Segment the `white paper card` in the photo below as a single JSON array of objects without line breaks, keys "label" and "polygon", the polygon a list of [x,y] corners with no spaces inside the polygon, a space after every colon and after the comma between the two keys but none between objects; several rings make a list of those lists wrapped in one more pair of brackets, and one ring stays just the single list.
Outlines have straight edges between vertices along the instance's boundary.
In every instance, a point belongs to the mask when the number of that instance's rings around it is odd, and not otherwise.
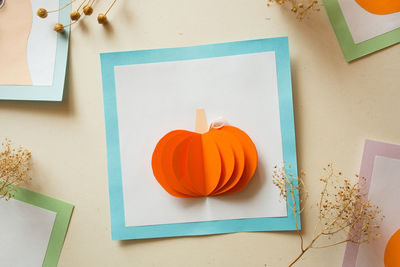
[{"label": "white paper card", "polygon": [[36,13],[38,9],[44,7],[48,10],[57,10],[59,7],[59,1],[49,0],[31,0],[33,14],[31,31],[29,36],[27,48],[27,59],[32,81],[32,85],[37,86],[49,86],[53,84],[53,80],[57,45],[57,33],[53,29],[54,25],[58,22],[58,12],[49,13],[46,19],[39,18]]},{"label": "white paper card", "polygon": [[373,171],[369,194],[369,200],[380,207],[385,218],[381,226],[380,232],[382,237],[367,244],[360,244],[356,266],[359,267],[384,267],[384,254],[386,245],[390,238],[400,227],[400,206],[398,205],[399,201],[400,181],[400,160],[398,159],[388,158],[380,156],[376,156],[374,163]]},{"label": "white paper card", "polygon": [[14,267],[41,267],[43,263],[48,245],[52,229],[55,221],[56,213],[24,202],[13,199],[8,200],[0,199],[0,212],[1,216],[0,225],[0,234],[1,238],[0,247],[0,265]]},{"label": "white paper card", "polygon": [[[273,166],[283,161],[275,54],[274,52],[171,62],[132,65],[115,67],[115,76],[123,191],[126,227],[135,226],[260,217],[276,217],[287,216],[286,204],[273,184],[271,175]],[[221,116],[227,119],[230,124],[243,130],[251,137],[257,148],[259,159],[256,174],[245,190],[229,196],[192,199],[181,199],[170,196],[158,183],[153,175],[151,165],[152,153],[159,139],[170,131],[178,129],[194,130],[196,108],[205,108],[209,122]]]},{"label": "white paper card", "polygon": [[400,12],[384,15],[378,15],[371,13],[367,11],[363,8],[354,0],[338,0],[339,4],[341,8],[347,24],[353,38],[354,43],[357,44],[396,29],[400,27]]}]

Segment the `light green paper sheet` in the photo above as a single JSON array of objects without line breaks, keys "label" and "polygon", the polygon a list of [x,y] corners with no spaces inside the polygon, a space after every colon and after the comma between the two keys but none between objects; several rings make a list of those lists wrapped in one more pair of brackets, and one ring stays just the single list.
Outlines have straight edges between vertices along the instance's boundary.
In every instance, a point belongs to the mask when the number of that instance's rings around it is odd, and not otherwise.
[{"label": "light green paper sheet", "polygon": [[400,28],[386,33],[365,41],[358,44],[355,44],[339,4],[337,0],[322,0],[338,40],[343,52],[345,59],[349,62],[356,59],[390,46],[400,42]]},{"label": "light green paper sheet", "polygon": [[42,267],[53,267],[57,265],[61,252],[64,242],[67,231],[74,206],[71,204],[37,193],[20,187],[16,187],[17,192],[15,194],[13,198],[20,201],[27,203],[55,212],[56,216],[50,238],[45,257]]}]

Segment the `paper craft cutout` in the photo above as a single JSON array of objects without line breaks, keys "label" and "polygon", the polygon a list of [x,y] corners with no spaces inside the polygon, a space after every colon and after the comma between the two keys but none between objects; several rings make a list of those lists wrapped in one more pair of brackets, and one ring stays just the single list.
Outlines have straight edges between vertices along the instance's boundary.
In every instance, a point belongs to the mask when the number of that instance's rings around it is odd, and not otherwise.
[{"label": "paper craft cutout", "polygon": [[384,15],[392,13],[399,12],[400,10],[400,1],[398,0],[355,0],[359,5],[369,12],[379,15]]},{"label": "paper craft cutout", "polygon": [[[29,100],[52,101],[61,101],[63,96],[67,60],[70,28],[66,29],[65,34],[59,35],[53,31],[54,25],[59,22],[65,25],[70,23],[70,19],[69,15],[71,8],[69,4],[70,0],[21,0],[19,1],[3,1],[4,5],[0,9],[0,51],[2,55],[0,62],[0,100]],[[67,6],[59,12],[49,13],[47,18],[43,20],[36,15],[36,11],[43,6],[49,10],[56,10],[63,6]]]},{"label": "paper craft cutout", "polygon": [[400,266],[400,228],[390,239],[386,246],[384,258],[385,267],[396,267]]},{"label": "paper craft cutout", "polygon": [[[398,190],[400,187],[400,146],[366,139],[360,172],[360,176],[366,178],[366,184],[362,189],[364,193],[368,194],[368,199],[373,203],[378,206],[385,217],[381,223],[379,228],[380,238],[375,239],[368,243],[360,244],[349,242],[348,241],[342,267],[367,267],[400,266],[398,261],[399,243],[399,236],[400,222],[400,209],[398,204]],[[395,251],[394,255],[391,251]]]},{"label": "paper craft cutout", "polygon": [[5,215],[0,222],[0,231],[2,244],[0,246],[1,266],[42,266],[45,256],[56,215],[56,213],[30,204],[13,199],[8,200],[0,199],[0,211],[2,215]]},{"label": "paper craft cutout", "polygon": [[[112,239],[117,240],[218,234],[235,232],[295,230],[296,226],[293,213],[289,207],[295,204],[290,200],[286,203],[272,182],[272,167],[280,161],[297,167],[288,42],[286,37],[187,47],[110,53],[101,54],[102,75],[106,132]],[[153,152],[160,138],[172,130],[182,128],[191,130],[194,119],[194,109],[203,106],[211,117],[216,118],[223,113],[233,125],[248,132],[257,148],[258,161],[256,173],[245,189],[240,192],[224,196],[188,198],[171,197],[156,180],[151,165]],[[185,147],[184,141],[177,149],[178,156]],[[208,132],[208,126],[203,129]]]},{"label": "paper craft cutout", "polygon": [[51,30],[52,26],[58,21],[58,14],[54,13],[50,13],[47,20],[42,20],[35,15],[36,10],[43,5],[50,9],[58,9],[58,1],[48,0],[22,0],[20,1],[6,1],[3,7],[0,11],[0,36],[5,37],[0,40],[0,47],[2,54],[0,80],[0,85],[22,85],[49,86],[53,84],[53,77],[55,64],[57,41],[57,33]]},{"label": "paper craft cutout", "polygon": [[390,6],[394,8],[394,4],[398,6],[399,0],[356,0],[335,0],[322,0],[346,60],[351,61],[390,46],[400,42],[400,12],[390,13],[382,15],[378,15],[370,12],[363,8],[359,3],[373,3],[379,7],[381,2],[386,3],[391,3]]},{"label": "paper craft cutout", "polygon": [[238,192],[244,189],[253,176],[257,166],[257,152],[254,144],[248,135],[236,127],[230,126],[224,126],[207,130],[207,122],[204,109],[199,109],[196,113],[196,132],[177,130],[168,133],[159,141],[153,153],[152,162],[153,173],[160,185],[172,196],[184,198],[225,195]]},{"label": "paper craft cutout", "polygon": [[18,1],[6,1],[0,11],[0,50],[1,54],[0,67],[0,84],[15,85],[31,85],[32,83],[27,60],[27,49],[28,39],[32,23],[32,8],[30,0],[22,0]]},{"label": "paper craft cutout", "polygon": [[57,266],[69,224],[73,209],[73,205],[23,188],[16,187],[16,192],[12,199],[8,201],[4,199],[0,199],[0,213],[3,217],[0,221],[0,235],[2,238],[0,244],[0,250],[1,266],[11,266],[16,267],[35,266],[50,267]]}]

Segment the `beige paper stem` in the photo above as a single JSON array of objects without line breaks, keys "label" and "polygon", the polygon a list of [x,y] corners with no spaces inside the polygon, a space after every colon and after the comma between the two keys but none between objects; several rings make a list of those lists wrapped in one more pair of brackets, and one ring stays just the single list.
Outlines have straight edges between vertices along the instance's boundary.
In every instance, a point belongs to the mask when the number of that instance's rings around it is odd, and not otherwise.
[{"label": "beige paper stem", "polygon": [[195,132],[200,133],[204,133],[208,131],[208,125],[206,117],[206,114],[204,109],[196,109],[196,117],[195,128]]}]

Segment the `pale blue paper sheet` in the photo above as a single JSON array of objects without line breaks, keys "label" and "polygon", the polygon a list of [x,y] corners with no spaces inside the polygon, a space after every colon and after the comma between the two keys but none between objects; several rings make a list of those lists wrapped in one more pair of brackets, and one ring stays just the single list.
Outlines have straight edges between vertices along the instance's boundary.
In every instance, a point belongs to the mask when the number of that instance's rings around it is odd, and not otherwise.
[{"label": "pale blue paper sheet", "polygon": [[[67,63],[69,41],[70,31],[70,27],[66,27],[64,33],[58,34],[57,39],[56,56],[53,83],[51,86],[36,86],[0,85],[0,100],[20,100],[43,101],[62,101],[64,89]],[[69,15],[71,10],[71,6],[69,6],[59,12],[59,22],[65,25],[70,23]],[[59,6],[62,7],[69,3],[69,0],[60,0]]]},{"label": "pale blue paper sheet", "polygon": [[[277,73],[283,154],[285,165],[291,165],[292,174],[297,178],[297,165],[292,95],[288,38],[283,38],[263,39],[187,47],[108,53],[101,54],[101,63],[107,147],[108,174],[111,217],[112,239],[119,240],[184,236],[219,234],[237,232],[264,231],[279,231],[296,230],[293,211],[287,205],[288,217],[253,218],[169,224],[129,227],[125,226],[124,204],[122,182],[116,96],[114,70],[115,66],[186,60],[247,54],[274,51],[276,58]],[[298,204],[298,194],[296,190],[295,195]],[[300,219],[298,223],[300,228]]]}]

